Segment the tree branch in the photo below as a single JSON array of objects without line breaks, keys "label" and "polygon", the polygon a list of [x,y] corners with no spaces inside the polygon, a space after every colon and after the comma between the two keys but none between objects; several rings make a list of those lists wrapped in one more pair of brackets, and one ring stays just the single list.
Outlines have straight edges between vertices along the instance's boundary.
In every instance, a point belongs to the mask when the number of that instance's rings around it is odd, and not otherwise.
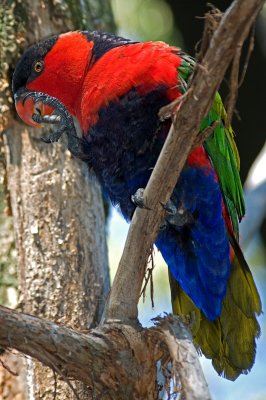
[{"label": "tree branch", "polygon": [[[113,323],[91,330],[86,334],[36,317],[25,314],[0,306],[0,343],[7,348],[12,348],[31,356],[58,373],[65,381],[69,382],[70,378],[81,381],[87,385],[93,395],[101,395],[100,399],[126,399],[131,398],[151,400],[157,398],[158,392],[156,377],[156,363],[160,360],[167,367],[169,360],[173,360],[172,374],[170,378],[174,377],[178,387],[178,391],[183,393],[186,399],[195,400],[209,400],[210,397],[205,379],[202,373],[199,361],[189,333],[178,317],[169,316],[165,318],[157,318],[155,327],[143,330],[140,325],[131,326]],[[109,392],[108,396],[104,396],[105,391]],[[181,384],[180,389],[179,376]]]},{"label": "tree branch", "polygon": [[[141,378],[138,374],[140,363],[147,359],[147,349],[138,347],[143,340],[137,340],[137,347],[132,341],[128,340],[129,335],[126,327],[113,325],[103,327],[99,330],[91,330],[89,335],[25,314],[0,306],[0,343],[6,347],[13,348],[31,356],[67,378],[71,377],[83,382],[93,390],[98,393],[105,389],[115,392],[120,391],[125,393],[125,398],[130,398],[130,390],[132,390],[133,383],[141,385]],[[139,335],[139,328],[128,327],[135,335]],[[129,369],[132,375],[127,378]],[[141,359],[138,358],[141,353]]]},{"label": "tree branch", "polygon": [[145,203],[150,210],[136,208],[131,224],[124,249],[114,281],[106,310],[106,319],[126,321],[137,318],[137,306],[150,250],[156,238],[158,230],[164,215],[164,211],[161,205],[169,200],[188,155],[197,137],[200,123],[210,108],[215,94],[222,80],[226,70],[234,55],[239,43],[239,37],[247,37],[256,17],[263,5],[264,0],[235,0],[222,18],[219,25],[212,38],[210,44],[202,61],[201,66],[197,65],[190,86],[190,94],[186,96],[173,120],[168,136],[144,193]]},{"label": "tree branch", "polygon": [[[185,329],[180,327],[180,321],[175,317],[170,316],[165,319],[157,319],[157,326],[149,329],[142,329],[140,325],[108,324],[90,331],[86,334],[54,323],[0,306],[0,344],[8,348],[12,348],[31,356],[58,373],[66,381],[73,378],[86,384],[97,398],[126,400],[130,398],[153,399],[157,398],[158,392],[156,374],[156,363],[163,358],[168,362],[172,356],[182,371],[181,377],[182,391],[192,400],[209,399],[208,389],[203,376],[203,383],[198,376],[193,385],[189,384],[185,387],[189,376],[195,377],[195,373],[191,375],[191,371],[194,370],[194,360],[198,367],[195,371],[197,375],[200,365],[190,338]],[[105,390],[109,395],[104,397]],[[198,395],[193,397],[193,393]]]}]

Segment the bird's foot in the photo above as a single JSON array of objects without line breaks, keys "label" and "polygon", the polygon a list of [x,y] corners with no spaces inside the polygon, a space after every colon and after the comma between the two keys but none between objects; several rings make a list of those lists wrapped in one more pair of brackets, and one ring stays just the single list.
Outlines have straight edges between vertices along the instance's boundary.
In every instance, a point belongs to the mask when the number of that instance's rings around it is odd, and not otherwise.
[{"label": "bird's foot", "polygon": [[[162,204],[162,205],[166,212],[165,219],[163,223],[160,227],[160,231],[166,228],[168,224],[181,227],[186,224],[191,223],[194,221],[192,214],[188,212],[185,208],[181,207],[177,208],[170,199],[166,204]],[[144,188],[139,188],[136,193],[131,196],[131,201],[138,207],[144,209],[150,209],[145,205],[144,196]]]},{"label": "bird's foot", "polygon": [[145,209],[150,209],[145,205],[144,196],[144,188],[139,188],[136,192],[136,193],[131,196],[131,200],[134,204],[135,205],[140,208]]},{"label": "bird's foot", "polygon": [[164,207],[166,211],[166,215],[165,220],[171,225],[180,226],[180,227],[186,224],[193,222],[194,219],[191,213],[188,212],[185,208],[181,207],[177,208],[171,200],[169,200],[164,206]]},{"label": "bird's foot", "polygon": [[171,216],[169,215],[175,215],[177,213],[177,209],[173,202],[170,199],[166,204],[162,204],[167,214],[167,215]]},{"label": "bird's foot", "polygon": [[81,140],[78,136],[75,127],[74,123],[73,118],[64,105],[56,98],[40,92],[29,92],[28,96],[25,96],[24,101],[29,97],[33,97],[35,104],[39,102],[49,105],[55,110],[55,114],[47,115],[41,115],[40,110],[36,107],[38,114],[33,114],[32,117],[33,120],[38,123],[53,124],[59,124],[59,129],[42,138],[45,143],[50,143],[57,142],[64,132],[66,134],[68,143],[68,149],[73,155],[78,157],[82,157],[83,153],[81,147]]},{"label": "bird's foot", "polygon": [[[138,207],[143,209],[147,209],[149,210],[151,209],[147,207],[144,202],[144,190],[143,188],[139,188],[136,192],[136,193],[131,196],[131,201]],[[162,225],[161,225],[159,229],[162,230],[164,230],[166,227],[167,225],[165,220]]]},{"label": "bird's foot", "polygon": [[63,133],[64,133],[66,128],[63,125],[62,127],[58,129],[55,131],[51,131],[48,135],[44,136],[41,137],[41,140],[45,143],[50,144],[48,143],[53,143],[58,142],[58,141],[61,137]]}]

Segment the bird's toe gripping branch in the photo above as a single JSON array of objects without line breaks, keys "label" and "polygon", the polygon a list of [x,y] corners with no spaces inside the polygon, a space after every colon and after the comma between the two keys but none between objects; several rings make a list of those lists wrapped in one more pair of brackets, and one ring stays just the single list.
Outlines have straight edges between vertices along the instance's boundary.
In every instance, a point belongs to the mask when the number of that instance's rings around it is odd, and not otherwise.
[{"label": "bird's toe gripping branch", "polygon": [[[186,210],[185,208],[181,207],[177,208],[170,199],[166,204],[162,204],[162,205],[166,212],[165,219],[163,223],[159,229],[164,229],[167,225],[167,223],[171,225],[178,226],[180,227],[186,224],[191,223],[194,221],[193,215]],[[145,204],[144,197],[144,188],[139,188],[136,193],[131,196],[131,200],[136,206],[140,208],[149,209]]]},{"label": "bird's toe gripping branch", "polygon": [[166,216],[165,218],[167,222],[171,225],[178,226],[180,227],[186,224],[193,223],[194,219],[193,215],[183,207],[181,205],[178,209],[170,199],[163,207],[165,208],[166,212]]},{"label": "bird's toe gripping branch", "polygon": [[145,205],[144,198],[144,188],[140,188],[131,196],[131,200],[137,207],[145,209],[150,209]]},{"label": "bird's toe gripping branch", "polygon": [[25,102],[28,97],[32,97],[35,104],[39,102],[51,106],[55,111],[55,113],[50,115],[42,115],[40,110],[36,106],[35,110],[39,113],[34,113],[32,116],[32,120],[37,123],[44,124],[57,124],[60,126],[57,130],[50,133],[46,136],[41,138],[45,143],[53,143],[58,141],[64,132],[66,134],[68,142],[68,150],[75,156],[80,157],[82,156],[81,141],[77,134],[73,119],[71,115],[67,110],[63,103],[62,103],[56,98],[40,92],[29,92],[22,101]]},{"label": "bird's toe gripping branch", "polygon": [[[150,210],[150,208],[145,205],[144,196],[144,188],[139,188],[131,197],[131,201],[132,201],[134,205],[140,208]],[[166,224],[165,220],[161,226],[160,225],[160,230],[165,229],[166,225]]]}]

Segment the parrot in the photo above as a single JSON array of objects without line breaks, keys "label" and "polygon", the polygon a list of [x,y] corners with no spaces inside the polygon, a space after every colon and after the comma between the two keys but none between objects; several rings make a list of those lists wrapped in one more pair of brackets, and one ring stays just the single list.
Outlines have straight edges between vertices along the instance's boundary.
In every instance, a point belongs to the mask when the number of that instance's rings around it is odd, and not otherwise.
[{"label": "parrot", "polygon": [[[101,31],[71,31],[44,39],[26,49],[17,64],[13,75],[12,86],[16,110],[21,119],[30,126],[39,127],[46,123],[57,125],[59,129],[42,138],[46,143],[57,142],[63,133],[67,134],[69,151],[84,161],[100,182],[103,192],[120,211],[127,221],[131,220],[136,208],[143,206],[143,193],[168,134],[172,118],[162,120],[158,114],[161,108],[180,98],[186,93],[196,62],[193,58],[180,49],[162,42],[145,42],[135,41]],[[227,115],[220,96],[217,91],[210,110],[199,126],[199,135],[208,127],[214,126],[213,131],[204,142],[191,150],[169,201],[165,206],[165,218],[155,242],[168,267],[173,313],[189,322],[194,344],[199,353],[209,358],[218,374],[233,381],[241,374],[247,374],[254,364],[256,352],[256,340],[260,334],[260,328],[257,318],[262,311],[261,301],[250,270],[239,245],[239,224],[245,213],[243,191],[239,174],[240,162],[232,127],[226,124]],[[77,136],[73,120],[78,121],[82,134],[81,138]]]}]

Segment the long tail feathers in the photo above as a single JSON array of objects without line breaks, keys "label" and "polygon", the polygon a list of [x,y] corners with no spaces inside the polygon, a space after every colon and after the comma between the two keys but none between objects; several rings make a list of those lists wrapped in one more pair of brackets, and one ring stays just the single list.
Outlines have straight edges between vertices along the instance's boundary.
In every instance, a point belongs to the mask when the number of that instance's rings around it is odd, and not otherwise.
[{"label": "long tail feathers", "polygon": [[218,374],[223,376],[231,380],[235,380],[240,374],[247,373],[252,367],[255,359],[256,349],[256,344],[255,340],[260,334],[260,328],[256,316],[261,313],[261,302],[252,275],[236,240],[230,237],[230,241],[233,255],[227,291],[223,303],[223,307],[220,317],[214,321],[209,321],[203,313],[198,309],[172,276],[169,276],[172,296],[173,312],[178,315],[188,317],[191,322],[194,342],[199,352],[201,352],[208,358],[212,359],[212,363]]}]

